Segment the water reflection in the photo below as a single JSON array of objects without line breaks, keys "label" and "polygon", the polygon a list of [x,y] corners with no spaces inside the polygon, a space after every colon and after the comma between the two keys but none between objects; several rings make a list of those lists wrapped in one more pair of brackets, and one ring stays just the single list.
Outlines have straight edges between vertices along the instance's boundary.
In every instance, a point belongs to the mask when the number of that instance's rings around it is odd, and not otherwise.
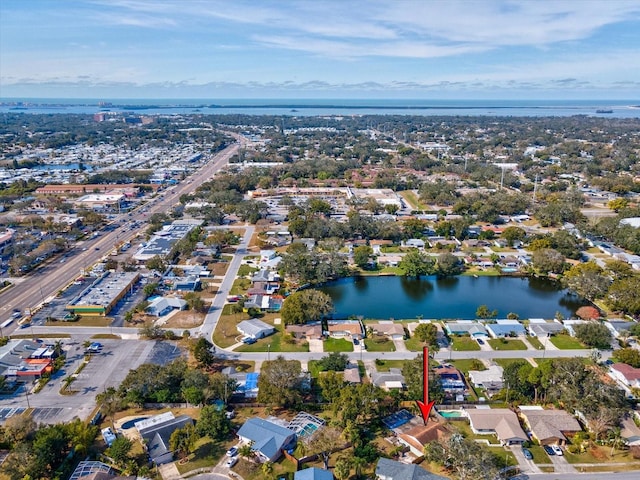
[{"label": "water reflection", "polygon": [[420,301],[424,299],[430,291],[432,291],[434,287],[430,280],[425,278],[400,277],[400,281],[402,288],[402,290],[409,299],[416,301]]},{"label": "water reflection", "polygon": [[361,315],[368,318],[389,319],[407,319],[422,315],[426,318],[446,318],[473,319],[479,305],[486,304],[491,310],[497,309],[499,318],[504,318],[510,312],[517,313],[522,319],[533,318],[554,318],[556,311],[569,319],[579,307],[588,304],[585,300],[562,289],[561,284],[541,278],[483,277],[460,276],[451,278],[438,278],[431,276],[418,279],[405,277],[364,277],[343,279],[323,285],[320,289],[332,297],[335,307],[335,319]]}]

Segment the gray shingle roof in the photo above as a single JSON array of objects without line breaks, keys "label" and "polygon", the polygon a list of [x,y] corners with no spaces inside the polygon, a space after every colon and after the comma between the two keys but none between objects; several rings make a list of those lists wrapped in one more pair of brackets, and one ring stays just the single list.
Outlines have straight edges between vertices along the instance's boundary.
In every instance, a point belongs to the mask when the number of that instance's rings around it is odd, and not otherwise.
[{"label": "gray shingle roof", "polygon": [[447,480],[446,478],[429,472],[418,466],[413,464],[406,464],[388,459],[384,458],[380,458],[378,461],[375,472],[376,476],[383,480]]}]

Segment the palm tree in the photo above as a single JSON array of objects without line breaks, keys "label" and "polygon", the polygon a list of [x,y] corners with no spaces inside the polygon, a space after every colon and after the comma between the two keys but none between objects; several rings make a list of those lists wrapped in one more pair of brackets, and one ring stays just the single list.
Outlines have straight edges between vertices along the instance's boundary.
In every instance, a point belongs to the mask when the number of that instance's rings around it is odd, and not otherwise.
[{"label": "palm tree", "polygon": [[340,457],[336,462],[334,469],[334,473],[335,477],[339,480],[346,480],[350,476],[352,463],[351,459],[344,457]]},{"label": "palm tree", "polygon": [[266,478],[272,478],[273,473],[274,469],[273,463],[269,461],[268,461],[263,464],[261,469]]},{"label": "palm tree", "polygon": [[249,442],[251,443],[245,444],[243,445],[238,448],[238,454],[242,457],[246,458],[247,459],[251,459],[255,454],[252,448],[253,442]]}]

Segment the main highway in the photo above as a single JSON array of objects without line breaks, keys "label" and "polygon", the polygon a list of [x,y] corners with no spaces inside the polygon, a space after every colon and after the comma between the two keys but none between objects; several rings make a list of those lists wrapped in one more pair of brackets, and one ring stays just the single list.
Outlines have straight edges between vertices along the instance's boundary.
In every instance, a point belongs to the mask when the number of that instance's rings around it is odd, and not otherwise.
[{"label": "main highway", "polygon": [[[229,160],[246,141],[242,136],[227,132],[236,138],[236,142],[214,155],[201,167],[189,177],[179,184],[166,190],[133,210],[128,214],[119,215],[111,224],[111,231],[100,232],[97,237],[79,241],[61,257],[56,257],[16,282],[12,287],[0,294],[0,323],[10,319],[14,310],[26,311],[35,308],[67,286],[85,270],[110,252],[116,245],[130,240],[146,228],[146,220],[155,213],[164,212],[177,202],[182,195],[190,193],[210,179],[227,164]],[[8,335],[18,327],[17,321],[2,330],[3,335]],[[130,228],[135,221],[138,227]]]}]

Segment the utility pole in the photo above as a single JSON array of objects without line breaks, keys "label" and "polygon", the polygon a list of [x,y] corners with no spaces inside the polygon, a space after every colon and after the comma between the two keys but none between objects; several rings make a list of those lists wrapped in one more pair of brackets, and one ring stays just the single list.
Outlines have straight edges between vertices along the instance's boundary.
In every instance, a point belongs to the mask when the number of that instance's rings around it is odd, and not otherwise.
[{"label": "utility pole", "polygon": [[536,174],[534,183],[533,196],[532,203],[535,204],[536,200],[537,185],[538,179],[538,174]]}]

